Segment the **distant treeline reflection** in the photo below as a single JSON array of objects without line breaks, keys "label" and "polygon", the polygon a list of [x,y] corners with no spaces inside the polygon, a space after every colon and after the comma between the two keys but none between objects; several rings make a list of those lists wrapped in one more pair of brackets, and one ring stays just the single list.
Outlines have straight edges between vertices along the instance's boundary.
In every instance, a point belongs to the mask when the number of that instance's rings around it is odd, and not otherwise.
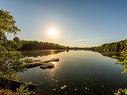
[{"label": "distant treeline reflection", "polygon": [[[107,56],[112,58],[121,56],[121,52],[100,52],[103,56]],[[117,59],[118,59],[118,58],[117,57]]]},{"label": "distant treeline reflection", "polygon": [[122,67],[122,73],[127,73],[127,52],[101,52],[102,55],[110,57],[116,59],[116,64],[120,64]]},{"label": "distant treeline reflection", "polygon": [[34,51],[23,51],[22,54],[26,57],[35,57],[42,56],[46,56],[59,53],[61,52],[65,52],[65,50],[36,50]]}]

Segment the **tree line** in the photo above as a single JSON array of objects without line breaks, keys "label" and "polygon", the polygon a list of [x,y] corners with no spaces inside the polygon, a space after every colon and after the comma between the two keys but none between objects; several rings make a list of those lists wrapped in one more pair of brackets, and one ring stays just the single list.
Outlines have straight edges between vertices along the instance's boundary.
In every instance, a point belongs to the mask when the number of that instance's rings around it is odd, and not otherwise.
[{"label": "tree line", "polygon": [[116,52],[127,51],[127,39],[117,42],[109,43],[101,45],[101,46],[89,48],[91,50],[102,52]]},{"label": "tree line", "polygon": [[51,49],[65,49],[66,47],[58,44],[46,42],[39,41],[41,42],[37,41],[31,41],[25,40],[21,40],[21,42],[22,46],[18,49],[21,51],[25,51],[38,50]]}]

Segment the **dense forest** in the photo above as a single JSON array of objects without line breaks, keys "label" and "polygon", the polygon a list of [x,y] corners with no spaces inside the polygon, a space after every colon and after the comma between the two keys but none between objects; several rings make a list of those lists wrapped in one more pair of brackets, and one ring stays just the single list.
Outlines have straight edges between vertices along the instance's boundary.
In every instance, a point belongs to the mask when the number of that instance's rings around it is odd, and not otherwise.
[{"label": "dense forest", "polygon": [[21,51],[25,51],[36,50],[51,49],[64,49],[67,47],[63,46],[57,44],[46,42],[44,42],[40,41],[42,42],[37,41],[33,41],[21,40],[22,45],[19,50]]},{"label": "dense forest", "polygon": [[127,51],[127,39],[117,42],[109,43],[101,45],[101,46],[89,48],[91,50],[102,52],[116,52]]},{"label": "dense forest", "polygon": [[107,43],[97,47],[87,48],[81,48],[69,47],[71,48],[67,47],[57,44],[46,42],[39,41],[41,42],[37,41],[32,41],[24,40],[20,40],[20,43],[23,45],[18,49],[21,51],[26,51],[37,50],[52,49],[68,49],[66,48],[71,49],[76,49],[74,50],[79,49],[90,50],[102,52],[117,52],[126,51],[127,49],[127,39],[117,42],[109,43]]}]

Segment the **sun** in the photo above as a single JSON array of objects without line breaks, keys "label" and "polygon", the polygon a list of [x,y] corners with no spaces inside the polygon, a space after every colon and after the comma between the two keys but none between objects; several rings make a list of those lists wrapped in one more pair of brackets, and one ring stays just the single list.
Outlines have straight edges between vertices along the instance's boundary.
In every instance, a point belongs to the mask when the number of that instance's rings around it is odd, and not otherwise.
[{"label": "sun", "polygon": [[59,29],[54,26],[50,26],[49,28],[48,26],[47,33],[50,38],[54,38],[58,37],[58,35]]}]

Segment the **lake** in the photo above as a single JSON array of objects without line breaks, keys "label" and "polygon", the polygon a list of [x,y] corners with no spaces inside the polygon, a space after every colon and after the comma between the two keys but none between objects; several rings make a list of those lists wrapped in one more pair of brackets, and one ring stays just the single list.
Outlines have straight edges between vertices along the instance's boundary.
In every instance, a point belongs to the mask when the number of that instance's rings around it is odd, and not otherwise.
[{"label": "lake", "polygon": [[29,69],[23,73],[19,74],[21,82],[22,81],[27,82],[31,81],[32,83],[37,84],[37,93],[40,95],[113,95],[114,91],[115,91],[120,88],[124,88],[127,87],[127,75],[126,73],[122,73],[122,66],[119,64],[115,64],[115,59],[108,57],[104,56],[98,52],[88,51],[83,50],[75,51],[72,50],[68,52],[66,52],[62,50],[57,51],[55,50],[47,50],[43,51],[39,51],[23,52],[23,55],[27,56],[34,59],[34,58],[42,60],[46,60],[52,58],[59,58],[60,62],[53,62],[55,68],[49,69],[42,69],[39,67],[37,67]]}]

